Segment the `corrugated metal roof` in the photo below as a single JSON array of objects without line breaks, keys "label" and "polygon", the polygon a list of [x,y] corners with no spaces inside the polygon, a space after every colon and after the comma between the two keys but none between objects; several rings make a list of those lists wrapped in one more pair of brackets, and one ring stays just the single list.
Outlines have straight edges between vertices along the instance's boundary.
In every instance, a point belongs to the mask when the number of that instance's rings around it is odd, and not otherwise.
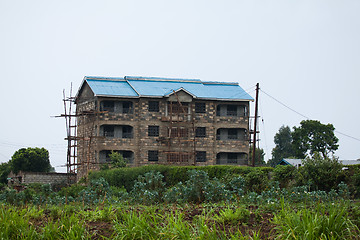
[{"label": "corrugated metal roof", "polygon": [[130,85],[125,81],[121,81],[101,80],[87,79],[86,81],[89,85],[95,95],[99,95],[120,96],[126,96],[137,97],[138,95]]},{"label": "corrugated metal roof", "polygon": [[210,99],[237,100],[247,100],[251,101],[254,99],[248,94],[236,83],[207,82],[203,82],[197,79],[184,79],[137,77],[131,77],[127,76],[123,78],[88,77],[83,78],[89,85],[95,95],[110,96],[121,96],[138,97],[142,96],[157,97],[161,97],[166,96],[179,89],[183,89],[192,95],[197,98]]}]

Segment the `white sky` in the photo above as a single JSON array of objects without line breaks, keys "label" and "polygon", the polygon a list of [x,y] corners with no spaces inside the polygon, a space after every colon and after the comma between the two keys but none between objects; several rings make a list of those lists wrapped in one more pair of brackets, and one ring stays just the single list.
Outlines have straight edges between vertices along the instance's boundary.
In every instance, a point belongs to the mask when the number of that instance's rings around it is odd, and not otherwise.
[{"label": "white sky", "polygon": [[[360,139],[359,119],[360,87],[360,0],[265,1],[214,1],[206,0],[156,1],[118,0],[98,1],[82,0],[72,1],[0,0],[0,63],[1,79],[0,98],[2,110],[0,121],[1,130],[0,141],[0,163],[9,160],[14,152],[21,147],[46,147],[50,152],[51,164],[55,167],[66,163],[65,119],[49,117],[63,113],[62,90],[69,89],[72,81],[76,92],[84,76],[149,76],[181,78],[198,78],[205,81],[215,81],[237,82],[254,97],[255,84],[259,82],[262,90],[302,114],[325,123],[332,123],[338,131]],[[261,126],[261,147],[267,152],[266,159],[271,158],[271,150],[274,146],[273,137],[282,125],[297,126],[304,118],[294,113],[260,92],[260,115],[264,122]],[[340,146],[336,154],[341,159],[360,159],[360,141],[337,134]],[[56,167],[57,172],[67,169]]]}]

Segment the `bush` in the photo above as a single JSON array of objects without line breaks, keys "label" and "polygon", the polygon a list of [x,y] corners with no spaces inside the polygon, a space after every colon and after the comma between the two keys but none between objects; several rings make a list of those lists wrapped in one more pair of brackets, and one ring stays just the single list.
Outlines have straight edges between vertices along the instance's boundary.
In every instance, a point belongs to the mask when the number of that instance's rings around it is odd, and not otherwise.
[{"label": "bush", "polygon": [[272,176],[273,180],[279,182],[281,188],[286,188],[290,186],[292,181],[293,181],[296,179],[298,171],[294,166],[289,165],[283,166],[285,165],[278,165],[274,168]]},{"label": "bush", "polygon": [[333,158],[323,157],[318,153],[316,153],[310,158],[306,158],[303,162],[303,166],[300,170],[299,178],[298,180],[298,184],[303,185],[310,185],[311,189],[314,190],[330,191],[332,189],[337,187],[340,182],[344,180],[344,176],[342,170],[342,165],[334,156]]},{"label": "bush", "polygon": [[268,186],[267,184],[268,180],[268,178],[266,174],[260,169],[257,168],[252,171],[248,173],[245,177],[246,185],[247,190],[253,192],[260,193],[265,190]]},{"label": "bush", "polygon": [[355,173],[357,174],[354,174],[351,178],[352,185],[354,189],[353,192],[356,197],[359,197],[360,195],[360,173]]}]

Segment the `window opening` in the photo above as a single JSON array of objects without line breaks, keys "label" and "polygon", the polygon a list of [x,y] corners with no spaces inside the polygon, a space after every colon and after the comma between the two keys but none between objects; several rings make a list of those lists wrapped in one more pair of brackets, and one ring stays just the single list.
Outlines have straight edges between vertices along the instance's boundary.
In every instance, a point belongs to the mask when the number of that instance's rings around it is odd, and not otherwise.
[{"label": "window opening", "polygon": [[158,151],[156,150],[149,150],[148,153],[148,161],[158,161]]},{"label": "window opening", "polygon": [[197,151],[196,154],[196,162],[206,162],[206,151]]},{"label": "window opening", "polygon": [[237,106],[235,105],[227,105],[227,116],[237,116]]},{"label": "window opening", "polygon": [[206,137],[206,127],[197,127],[196,130],[195,136],[197,137],[201,137],[202,138]]},{"label": "window opening", "polygon": [[133,127],[129,126],[123,126],[122,131],[122,138],[133,138]]},{"label": "window opening", "polygon": [[148,126],[148,136],[155,136],[155,137],[159,136],[159,126]]},{"label": "window opening", "polygon": [[123,112],[124,113],[132,113],[132,102],[128,101],[124,101],[126,102],[122,102],[123,110],[122,108]]},{"label": "window opening", "polygon": [[173,102],[169,104],[168,105],[168,112],[174,114],[184,114],[184,111],[187,115],[188,111],[188,103],[181,103],[181,105],[177,102]]},{"label": "window opening", "polygon": [[190,155],[186,153],[168,153],[167,156],[167,161],[170,162],[189,162],[190,158]]},{"label": "window opening", "polygon": [[102,108],[101,110],[103,111],[114,112],[114,101],[102,101],[101,104]]},{"label": "window opening", "polygon": [[167,134],[171,137],[188,137],[188,129],[184,128],[174,127],[168,129],[169,133]]},{"label": "window opening", "polygon": [[104,127],[103,125],[104,136],[107,137],[114,137],[114,126],[109,125],[105,125]]},{"label": "window opening", "polygon": [[237,129],[228,129],[228,139],[234,140],[238,139],[238,133]]},{"label": "window opening", "polygon": [[227,162],[230,163],[237,163],[237,153],[228,153],[228,158]]},{"label": "window opening", "polygon": [[206,104],[201,102],[196,102],[195,105],[195,112],[198,113],[205,113],[206,111]]},{"label": "window opening", "polygon": [[151,112],[159,112],[159,101],[149,101],[148,111]]}]

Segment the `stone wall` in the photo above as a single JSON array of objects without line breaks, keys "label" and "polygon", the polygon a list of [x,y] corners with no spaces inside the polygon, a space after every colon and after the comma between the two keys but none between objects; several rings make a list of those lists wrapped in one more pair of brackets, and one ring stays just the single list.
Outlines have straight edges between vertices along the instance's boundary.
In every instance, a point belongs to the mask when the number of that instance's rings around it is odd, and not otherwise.
[{"label": "stone wall", "polygon": [[24,184],[36,183],[47,184],[57,184],[68,183],[69,175],[71,180],[72,179],[76,179],[76,174],[58,173],[52,172],[48,173],[38,172],[21,172],[21,170],[18,174],[13,174],[12,172],[9,176],[9,184],[19,184],[17,183]]},{"label": "stone wall", "polygon": [[[241,128],[248,132],[249,128],[249,116],[217,116],[216,110],[218,104],[225,105],[243,105],[247,110],[250,104],[246,101],[242,102],[232,102],[209,100],[202,100],[192,99],[192,102],[187,103],[187,113],[175,114],[171,117],[168,108],[169,102],[167,98],[142,98],[138,99],[124,98],[107,98],[95,97],[86,101],[81,101],[77,106],[78,113],[85,111],[93,111],[97,114],[89,115],[83,115],[78,118],[78,135],[79,139],[78,144],[78,179],[86,175],[88,171],[100,169],[99,152],[107,150],[129,151],[133,152],[134,160],[131,166],[139,166],[149,164],[169,164],[167,157],[168,152],[191,153],[193,157],[194,151],[206,151],[206,162],[199,162],[194,164],[198,165],[212,165],[216,164],[216,157],[219,152],[235,152],[249,154],[249,144],[248,137],[243,140],[216,140],[216,133],[219,128]],[[129,139],[109,137],[101,136],[100,130],[102,125],[127,125],[133,127],[133,138]],[[131,113],[111,112],[100,112],[101,101],[128,101],[132,102],[133,109]],[[187,137],[169,137],[168,129],[171,127],[181,127],[189,129]],[[195,113],[195,102],[201,102],[206,104],[205,113]],[[159,112],[149,112],[149,101],[159,101]],[[148,136],[148,126],[159,126],[159,136]],[[206,127],[206,137],[195,137],[195,131],[196,127]],[[159,151],[158,161],[148,161],[148,151],[155,151]],[[179,163],[182,165],[190,165],[194,163],[194,157],[187,162]]]}]

